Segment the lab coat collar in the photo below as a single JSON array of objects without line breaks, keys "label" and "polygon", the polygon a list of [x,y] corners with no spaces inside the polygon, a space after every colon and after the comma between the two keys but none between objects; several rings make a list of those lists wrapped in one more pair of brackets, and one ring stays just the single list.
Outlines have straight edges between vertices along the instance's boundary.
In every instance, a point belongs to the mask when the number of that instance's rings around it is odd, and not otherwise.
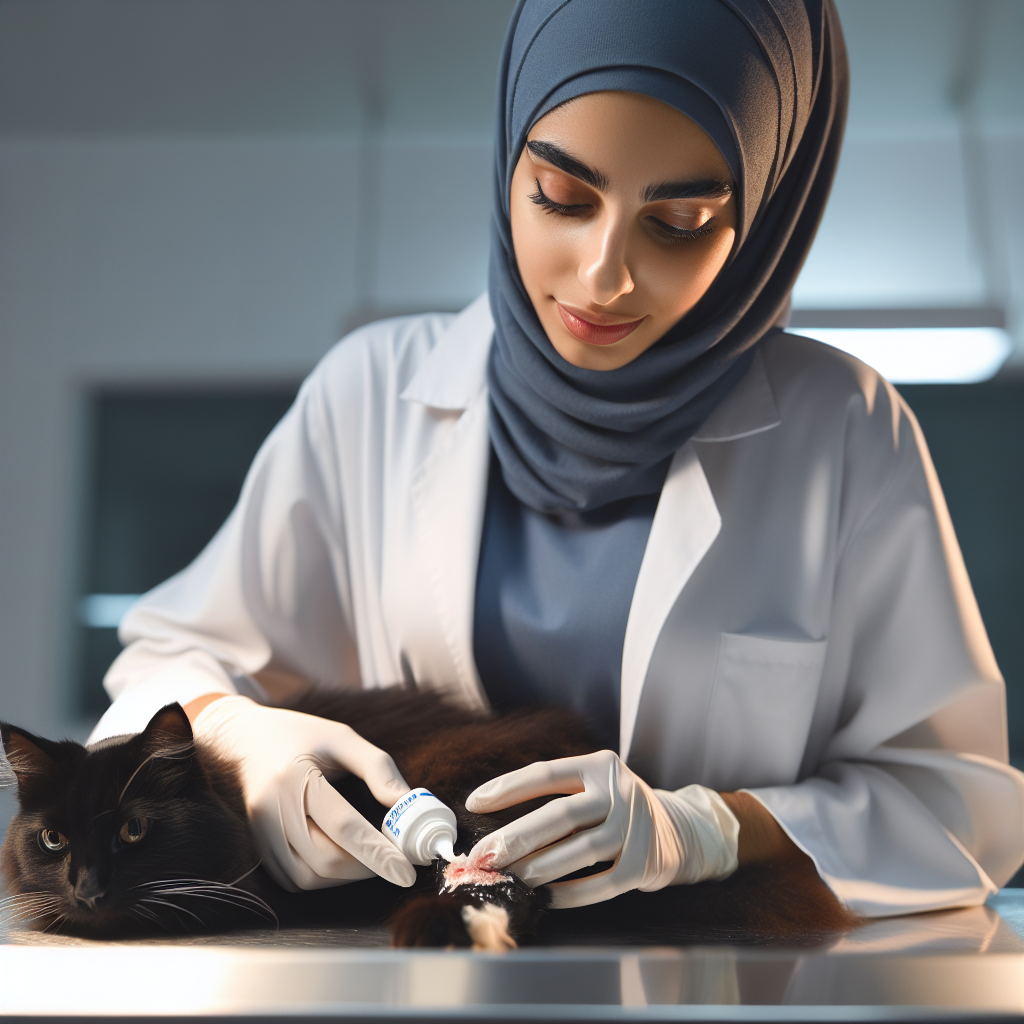
[{"label": "lab coat collar", "polygon": [[488,295],[484,293],[454,318],[401,394],[403,400],[419,402],[432,408],[455,411],[468,409],[485,383],[486,364],[493,332],[493,326]]},{"label": "lab coat collar", "polygon": [[484,513],[490,446],[486,392],[478,389],[477,397],[445,433],[444,438],[420,466],[413,479],[411,497],[417,534],[416,557],[422,559],[426,577],[431,581],[436,612],[441,623],[447,654],[437,664],[448,662],[448,668],[435,682],[450,686],[457,685],[467,703],[480,706],[485,700],[473,656],[473,625],[476,576]]},{"label": "lab coat collar", "polygon": [[641,696],[655,646],[664,624],[684,587],[718,535],[721,527],[721,517],[706,477],[692,443],[687,443],[674,456],[658,503],[634,590],[623,645],[620,696],[620,756],[624,761],[628,759]]},{"label": "lab coat collar", "polygon": [[620,757],[628,760],[641,698],[654,650],[665,622],[685,586],[713,544],[721,529],[721,516],[693,443],[731,441],[773,429],[781,421],[759,347],[746,374],[688,442],[674,456],[659,500],[633,594],[623,646],[620,698]]},{"label": "lab coat collar", "polygon": [[440,435],[440,442],[428,455],[414,476],[411,496],[417,533],[416,557],[423,559],[426,576],[431,580],[436,611],[441,621],[447,656],[442,655],[437,663],[449,665],[436,681],[458,688],[469,705],[480,705],[486,702],[473,657],[473,621],[476,574],[485,503],[490,446],[486,388],[486,363],[494,331],[486,292],[455,317],[447,327],[400,396],[402,400],[420,403],[438,411],[462,413]]},{"label": "lab coat collar", "polygon": [[739,382],[705,421],[693,437],[694,442],[719,442],[736,440],[777,427],[781,421],[764,363],[762,351],[759,346],[755,351],[751,366]]}]

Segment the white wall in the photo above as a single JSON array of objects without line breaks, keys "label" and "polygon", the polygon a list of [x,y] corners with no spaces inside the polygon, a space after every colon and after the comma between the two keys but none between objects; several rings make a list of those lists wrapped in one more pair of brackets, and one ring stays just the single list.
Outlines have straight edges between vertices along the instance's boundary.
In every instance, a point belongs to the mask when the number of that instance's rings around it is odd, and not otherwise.
[{"label": "white wall", "polygon": [[1004,308],[1016,342],[1010,372],[1024,373],[1024,212],[1020,184],[1024,177],[1024,63],[1019,56],[1024,33],[1024,4],[1017,0],[837,0],[850,58],[851,100],[846,141],[830,206],[794,298],[797,306],[984,306]]},{"label": "white wall", "polygon": [[985,282],[973,248],[958,142],[954,139],[877,140],[851,138],[844,147],[833,193],[817,239],[794,294],[794,304],[801,307],[979,306],[985,304]]}]

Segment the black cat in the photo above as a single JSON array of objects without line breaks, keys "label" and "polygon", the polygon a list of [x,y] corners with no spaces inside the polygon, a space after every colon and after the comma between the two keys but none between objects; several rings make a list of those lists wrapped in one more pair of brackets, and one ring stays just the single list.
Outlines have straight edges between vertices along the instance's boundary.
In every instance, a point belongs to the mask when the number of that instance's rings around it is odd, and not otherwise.
[{"label": "black cat", "polygon": [[[158,932],[182,933],[284,925],[349,924],[389,919],[394,946],[457,946],[501,950],[538,935],[553,941],[649,941],[802,939],[849,928],[856,922],[805,862],[741,871],[725,882],[676,887],[651,894],[631,893],[596,907],[545,914],[549,895],[508,874],[495,885],[444,887],[441,864],[423,870],[412,893],[376,879],[309,893],[284,893],[259,867],[234,767],[193,740],[191,726],[179,705],[160,710],[143,733],[86,748],[71,741],[53,742],[0,722],[0,735],[18,786],[19,811],[10,823],[0,862],[10,895],[0,906],[2,916],[40,928],[94,937],[116,938]],[[457,852],[465,854],[480,837],[540,804],[539,800],[491,815],[473,815],[464,808],[465,796],[488,779],[536,761],[581,754],[598,749],[584,724],[568,711],[543,707],[501,715],[455,706],[434,695],[399,690],[340,693],[310,690],[293,709],[343,722],[391,754],[410,786],[428,788],[455,811],[458,822]],[[360,780],[346,776],[336,787],[378,828],[385,812]]]}]

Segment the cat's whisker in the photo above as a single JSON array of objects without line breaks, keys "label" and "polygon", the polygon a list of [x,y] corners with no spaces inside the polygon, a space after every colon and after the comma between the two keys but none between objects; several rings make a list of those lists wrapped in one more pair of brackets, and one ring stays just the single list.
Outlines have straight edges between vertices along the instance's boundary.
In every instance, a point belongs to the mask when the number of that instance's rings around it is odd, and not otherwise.
[{"label": "cat's whisker", "polygon": [[201,898],[229,904],[274,921],[275,927],[279,927],[279,919],[271,907],[259,897],[244,890],[235,889],[224,883],[199,882],[199,884],[184,885],[180,881],[172,884],[164,883],[151,884],[148,888],[155,893]]},{"label": "cat's whisker", "polygon": [[61,926],[68,920],[68,914],[60,914],[43,929],[44,934],[50,931],[51,927],[54,929],[53,934],[58,934]]},{"label": "cat's whisker", "polygon": [[134,889],[152,889],[162,886],[176,886],[189,883],[200,885],[218,885],[223,883],[213,882],[207,879],[190,877],[181,877],[177,878],[170,878],[158,879],[142,883],[132,887]]},{"label": "cat's whisker", "polygon": [[138,916],[144,920],[148,920],[161,928],[166,932],[170,933],[171,929],[167,925],[157,914],[147,908],[136,905],[131,908],[131,913]]},{"label": "cat's whisker", "polygon": [[30,911],[51,905],[59,905],[59,900],[51,894],[33,895],[14,901],[8,902],[0,911],[0,917],[15,914],[21,916]]},{"label": "cat's whisker", "polygon": [[9,911],[0,916],[0,924],[6,927],[25,921],[34,921],[51,914],[62,905],[60,900],[53,896],[26,901],[14,907]]},{"label": "cat's whisker", "polygon": [[223,892],[216,893],[197,891],[181,891],[181,895],[212,900],[234,906],[247,911],[274,922],[275,927],[279,927],[279,920],[273,910],[263,901],[258,898],[242,898],[240,894],[231,894]]},{"label": "cat's whisker", "polygon": [[164,886],[152,891],[169,895],[207,895],[215,893],[227,897],[249,900],[259,899],[242,890],[234,890],[224,886],[211,885],[207,886],[197,885],[189,885],[185,886]]},{"label": "cat's whisker", "polygon": [[44,895],[38,895],[28,899],[23,900],[16,904],[12,905],[12,909],[19,909],[33,906],[44,905],[52,903],[56,904],[60,902],[59,898],[54,894],[46,894]]},{"label": "cat's whisker", "polygon": [[26,916],[37,912],[41,913],[48,907],[52,905],[49,901],[45,902],[41,901],[33,901],[16,905],[5,909],[0,915],[0,922],[4,922],[23,919]]},{"label": "cat's whisker", "polygon": [[47,904],[23,907],[12,913],[4,916],[1,922],[6,926],[25,920],[34,920],[44,916],[48,913],[57,908],[58,904],[55,903],[51,904]]},{"label": "cat's whisker", "polygon": [[4,917],[0,922],[0,927],[7,928],[11,928],[28,918],[29,920],[33,919],[35,915],[31,915],[26,912],[22,912]]},{"label": "cat's whisker", "polygon": [[185,893],[214,892],[237,899],[258,904],[273,913],[272,908],[257,895],[246,890],[237,888],[237,881],[241,881],[255,870],[261,862],[257,862],[255,866],[234,882],[226,883],[197,878],[165,879],[147,883],[134,888],[145,888],[154,892]]},{"label": "cat's whisker", "polygon": [[12,928],[27,920],[28,921],[36,920],[46,915],[46,910],[41,910],[37,911],[25,911],[7,916],[0,920],[0,928],[7,929]]},{"label": "cat's whisker", "polygon": [[32,891],[23,893],[15,894],[11,896],[0,899],[0,913],[6,905],[33,897],[53,897],[52,893],[45,891]]},{"label": "cat's whisker", "polygon": [[207,928],[206,922],[197,914],[173,902],[160,899],[143,897],[140,901],[142,903],[148,903],[166,906],[174,911],[187,914],[195,919],[204,929]]},{"label": "cat's whisker", "polygon": [[141,883],[133,888],[150,888],[154,886],[170,885],[174,886],[188,883],[205,886],[228,886],[235,883],[226,883],[199,877],[180,876],[153,880],[145,883]]},{"label": "cat's whisker", "polygon": [[216,893],[231,897],[261,903],[265,902],[259,896],[246,890],[237,888],[224,883],[213,883],[209,884],[196,884],[180,886],[162,887],[165,891],[191,891]]},{"label": "cat's whisker", "polygon": [[223,883],[232,887],[237,886],[237,884],[255,872],[262,864],[262,857],[250,869],[230,883]]}]

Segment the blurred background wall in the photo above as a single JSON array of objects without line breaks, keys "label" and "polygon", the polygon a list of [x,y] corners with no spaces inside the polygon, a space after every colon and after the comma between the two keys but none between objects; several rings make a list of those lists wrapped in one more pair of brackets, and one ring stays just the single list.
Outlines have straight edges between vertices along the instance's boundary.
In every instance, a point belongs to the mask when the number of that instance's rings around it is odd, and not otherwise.
[{"label": "blurred background wall", "polygon": [[[47,734],[84,736],[102,701],[95,680],[116,647],[93,644],[81,620],[81,597],[96,589],[138,592],[175,567],[230,508],[246,461],[301,379],[346,328],[404,310],[456,310],[485,289],[494,77],[510,0],[0,0],[0,716]],[[1024,752],[1022,634],[1022,411],[1024,267],[1024,4],[1016,0],[839,0],[854,76],[849,131],[831,205],[794,297],[797,309],[984,307],[1004,310],[1016,348],[996,383],[906,389],[930,436],[985,616],[1012,689],[1011,728],[1016,749]],[[205,509],[181,551],[142,570],[116,568],[131,539],[130,502],[174,522],[191,509]],[[216,486],[174,476],[222,461]]]}]

